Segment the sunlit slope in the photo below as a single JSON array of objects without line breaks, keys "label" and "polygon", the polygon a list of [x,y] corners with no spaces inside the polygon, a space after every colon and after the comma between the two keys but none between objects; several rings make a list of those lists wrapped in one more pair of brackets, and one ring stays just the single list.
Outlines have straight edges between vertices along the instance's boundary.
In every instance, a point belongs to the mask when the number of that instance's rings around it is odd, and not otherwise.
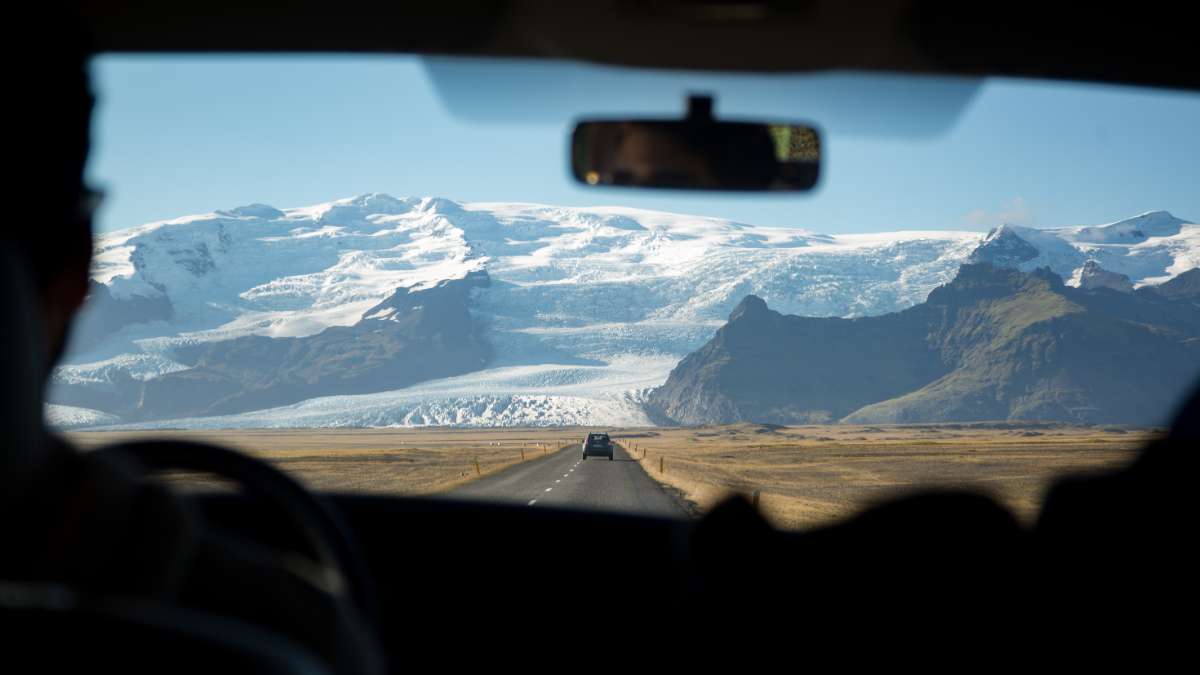
[{"label": "sunlit slope", "polygon": [[781,423],[845,422],[858,423],[941,422],[993,420],[1053,420],[1088,423],[1165,424],[1200,374],[1200,296],[1183,293],[1200,269],[1181,275],[1176,283],[1126,291],[1070,288],[1048,268],[1029,273],[978,263],[964,265],[955,280],[933,291],[926,302],[899,313],[856,319],[798,317],[773,312],[759,298],[747,297],[712,340],[680,363],[663,387],[650,393],[648,405],[664,421],[687,424],[745,421]]}]

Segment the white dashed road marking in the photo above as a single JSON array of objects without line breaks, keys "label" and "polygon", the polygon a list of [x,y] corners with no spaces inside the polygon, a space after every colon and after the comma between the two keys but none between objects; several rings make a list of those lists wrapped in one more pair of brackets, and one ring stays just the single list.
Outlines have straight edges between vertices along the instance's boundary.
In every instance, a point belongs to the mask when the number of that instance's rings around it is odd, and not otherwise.
[{"label": "white dashed road marking", "polygon": [[545,492],[548,492],[552,490],[552,486],[551,488],[547,488],[546,487]]},{"label": "white dashed road marking", "polygon": [[561,482],[561,479],[557,479],[555,482],[556,484]]},{"label": "white dashed road marking", "polygon": [[530,506],[534,505],[537,501],[537,499],[533,499],[528,502],[529,507]]}]

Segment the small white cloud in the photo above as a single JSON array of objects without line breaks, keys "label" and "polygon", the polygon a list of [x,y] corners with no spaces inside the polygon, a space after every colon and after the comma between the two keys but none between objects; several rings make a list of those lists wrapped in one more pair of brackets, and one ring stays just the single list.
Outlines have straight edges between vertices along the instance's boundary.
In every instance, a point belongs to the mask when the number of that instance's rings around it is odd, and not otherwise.
[{"label": "small white cloud", "polygon": [[964,215],[964,223],[968,226],[975,229],[989,229],[1006,223],[1016,225],[1033,226],[1033,217],[1031,209],[1023,197],[1017,196],[996,211],[988,211],[984,209],[975,209]]}]

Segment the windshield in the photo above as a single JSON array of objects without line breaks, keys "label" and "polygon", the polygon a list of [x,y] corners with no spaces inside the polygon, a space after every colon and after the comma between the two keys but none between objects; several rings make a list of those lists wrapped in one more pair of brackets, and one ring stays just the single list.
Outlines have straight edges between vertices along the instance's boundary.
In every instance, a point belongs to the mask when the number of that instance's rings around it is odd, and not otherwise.
[{"label": "windshield", "polygon": [[[1122,465],[1163,428],[1200,373],[1197,267],[1200,263],[1198,95],[1074,83],[844,73],[770,76],[654,72],[558,63],[418,58],[105,56],[91,64],[99,102],[89,180],[108,194],[99,216],[90,300],[50,386],[47,418],[86,447],[144,434],[206,437],[266,457],[317,489],[445,496],[689,518],[731,493],[747,494],[776,524],[800,529],[840,517],[892,493],[933,486],[981,489],[1029,517],[1054,477]],[[572,181],[567,136],[580,117],[679,116],[689,93],[710,93],[722,118],[791,120],[820,128],[824,164],[818,189],[803,195],[744,195],[586,187]],[[608,457],[579,447],[612,436]]]}]

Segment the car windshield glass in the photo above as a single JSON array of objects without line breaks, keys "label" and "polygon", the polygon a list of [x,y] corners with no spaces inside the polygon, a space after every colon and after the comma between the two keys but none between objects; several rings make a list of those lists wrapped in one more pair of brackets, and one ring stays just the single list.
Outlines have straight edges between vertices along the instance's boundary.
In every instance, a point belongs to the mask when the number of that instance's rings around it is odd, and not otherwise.
[{"label": "car windshield glass", "polygon": [[[889,494],[930,486],[985,490],[1029,518],[1055,476],[1121,465],[1162,429],[1200,373],[1200,234],[1198,94],[1078,83],[851,73],[768,75],[659,72],[564,63],[403,57],[101,56],[90,65],[98,101],[89,181],[108,195],[99,213],[90,299],[49,389],[48,420],[87,447],[141,434],[203,437],[259,454],[318,489],[445,496],[689,518],[734,492],[749,495],[774,524],[800,529],[848,514]],[[821,132],[823,163],[818,187],[810,193],[738,194],[591,187],[575,182],[568,167],[569,135],[577,118],[679,117],[695,92],[711,95],[722,118],[809,123]],[[580,438],[614,444],[601,464],[580,450]],[[643,484],[658,492],[655,501],[629,497]],[[581,481],[599,481],[613,489],[576,489]]]}]

